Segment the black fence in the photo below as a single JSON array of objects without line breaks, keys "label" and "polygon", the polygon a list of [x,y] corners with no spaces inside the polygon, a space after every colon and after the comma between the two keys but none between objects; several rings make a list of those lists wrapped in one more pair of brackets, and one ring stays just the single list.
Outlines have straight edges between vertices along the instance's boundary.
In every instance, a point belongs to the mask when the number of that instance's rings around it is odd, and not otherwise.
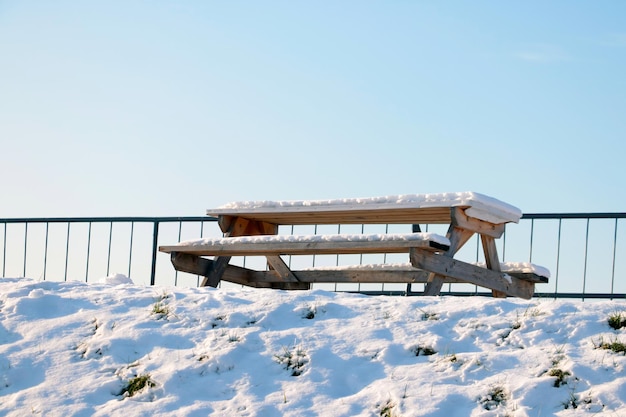
[{"label": "black fence", "polygon": [[[214,218],[204,217],[123,217],[101,218],[24,218],[0,219],[0,231],[2,240],[1,271],[3,277],[27,277],[40,280],[97,282],[120,273],[140,285],[198,286],[202,278],[173,270],[168,254],[158,253],[158,246],[200,238],[222,236]],[[551,271],[550,283],[537,285],[536,297],[553,298],[607,299],[626,298],[626,231],[620,224],[626,213],[569,213],[553,214],[524,214],[519,224],[510,224],[497,244],[501,262],[528,262],[544,266]],[[298,267],[315,266],[336,266],[344,264],[406,262],[406,256],[396,254],[362,256],[344,255],[297,257],[288,259],[290,264],[298,263]],[[325,225],[280,228],[279,233],[291,234],[342,233],[386,233],[411,231],[411,225]],[[375,294],[415,295],[424,290],[422,284],[316,284],[314,288]],[[477,238],[464,246],[457,256],[464,261],[483,262],[479,239]],[[489,294],[482,289],[468,284],[450,284],[444,287],[443,295],[476,295]],[[265,268],[264,260],[259,258],[234,258],[234,263],[256,268]],[[445,225],[421,225],[422,230],[445,234]]]}]

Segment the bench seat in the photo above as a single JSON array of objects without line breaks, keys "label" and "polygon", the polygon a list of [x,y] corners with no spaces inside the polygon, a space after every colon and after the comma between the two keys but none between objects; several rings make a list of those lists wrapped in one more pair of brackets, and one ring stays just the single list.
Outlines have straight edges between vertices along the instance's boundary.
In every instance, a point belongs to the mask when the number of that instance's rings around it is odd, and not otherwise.
[{"label": "bench seat", "polygon": [[[369,275],[373,275],[373,279],[367,279],[363,282],[380,282],[375,280],[378,274],[378,280],[386,274],[390,276],[399,275],[398,272],[409,273],[410,278],[406,278],[398,282],[424,282],[427,277],[428,273],[422,274],[422,276],[414,273],[419,272],[425,272],[413,267],[410,263],[392,263],[388,264],[343,265],[339,266],[329,266],[306,268],[298,272],[306,274],[311,271],[321,272],[342,271],[351,271],[352,274],[365,278]],[[549,271],[545,268],[534,264],[521,262],[502,262],[499,267],[502,272],[522,280],[537,283],[548,283],[550,275]],[[462,282],[459,280],[448,277],[445,282]],[[475,265],[486,268],[485,262],[475,263]]]},{"label": "bench seat", "polygon": [[269,235],[230,237],[189,241],[170,246],[160,246],[159,251],[169,253],[176,252],[192,254],[198,256],[262,256],[285,255],[339,254],[390,253],[408,253],[411,248],[418,248],[430,251],[448,251],[450,244],[449,238],[432,233],[411,233],[409,234],[348,234],[326,235]]}]

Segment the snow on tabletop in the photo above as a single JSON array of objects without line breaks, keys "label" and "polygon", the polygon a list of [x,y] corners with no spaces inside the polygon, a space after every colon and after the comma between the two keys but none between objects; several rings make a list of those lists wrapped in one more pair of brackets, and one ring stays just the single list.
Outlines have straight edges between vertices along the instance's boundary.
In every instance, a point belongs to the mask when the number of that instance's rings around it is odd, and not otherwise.
[{"label": "snow on tabletop", "polygon": [[245,211],[252,213],[268,212],[279,209],[285,211],[313,210],[328,211],[335,209],[339,206],[356,209],[362,208],[363,205],[374,206],[381,208],[418,208],[441,207],[470,206],[466,213],[470,216],[493,223],[518,222],[522,214],[521,210],[511,205],[491,197],[475,192],[457,192],[455,193],[413,194],[365,198],[354,198],[323,200],[260,201],[246,201],[229,203],[212,210],[207,210],[208,215],[233,213]]},{"label": "snow on tabletop", "polygon": [[[291,292],[265,289],[227,289],[123,286],[1,278],[0,283],[0,415],[9,417],[34,416],[118,417],[137,416],[353,417],[358,416],[446,417],[453,416],[569,416],[588,415],[625,416],[626,404],[626,355],[599,347],[602,341],[626,343],[626,329],[612,330],[607,318],[626,311],[624,300],[525,300],[484,297],[376,297],[316,290]],[[130,396],[121,392],[139,377],[151,382]]]},{"label": "snow on tabletop", "polygon": [[394,241],[429,240],[439,244],[449,246],[451,241],[444,236],[433,233],[409,233],[407,234],[340,234],[318,235],[263,235],[217,238],[207,238],[184,241],[174,246],[182,246],[187,247],[191,246],[224,245],[258,243],[273,243],[312,242],[371,242],[375,241],[386,242]]}]

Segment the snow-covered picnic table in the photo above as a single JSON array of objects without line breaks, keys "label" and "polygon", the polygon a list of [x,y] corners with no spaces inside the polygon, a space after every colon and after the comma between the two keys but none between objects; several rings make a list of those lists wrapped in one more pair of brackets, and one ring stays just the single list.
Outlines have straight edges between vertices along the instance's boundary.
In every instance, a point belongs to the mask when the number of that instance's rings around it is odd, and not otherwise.
[{"label": "snow-covered picnic table", "polygon": [[[518,223],[522,213],[518,208],[488,196],[472,192],[402,195],[373,198],[301,201],[256,201],[231,203],[215,209],[207,210],[208,215],[217,217],[224,237],[181,242],[175,245],[159,247],[160,251],[170,253],[173,265],[177,270],[204,276],[203,286],[217,286],[221,280],[257,287],[292,289],[308,289],[311,283],[325,282],[426,283],[424,295],[438,295],[444,282],[459,282],[470,283],[491,289],[495,297],[514,296],[525,298],[533,297],[535,283],[548,282],[548,270],[528,264],[507,264],[504,272],[498,256],[495,240],[501,237],[507,223]],[[410,264],[398,269],[387,265],[363,265],[330,269],[321,267],[292,272],[281,255],[350,254],[364,254],[368,253],[408,253]],[[391,234],[278,235],[278,227],[282,225],[319,225],[324,224],[414,224],[414,233]],[[482,266],[455,259],[454,255],[475,233],[480,234],[486,264]],[[265,256],[269,269],[260,271],[228,264],[233,256]],[[421,232],[418,224],[449,224],[446,236]]]}]

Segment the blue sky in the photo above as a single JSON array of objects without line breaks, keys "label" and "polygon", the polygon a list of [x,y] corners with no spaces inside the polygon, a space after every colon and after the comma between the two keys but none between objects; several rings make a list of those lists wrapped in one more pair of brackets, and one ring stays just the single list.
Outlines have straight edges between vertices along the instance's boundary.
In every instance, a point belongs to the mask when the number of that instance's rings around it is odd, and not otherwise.
[{"label": "blue sky", "polygon": [[2,217],[45,216],[204,215],[205,209],[236,200],[343,198],[429,192],[478,191],[507,201],[527,212],[625,211],[626,203],[623,182],[626,177],[626,3],[573,1],[475,2],[377,1],[308,2],[110,1],[0,1],[0,114]]}]

